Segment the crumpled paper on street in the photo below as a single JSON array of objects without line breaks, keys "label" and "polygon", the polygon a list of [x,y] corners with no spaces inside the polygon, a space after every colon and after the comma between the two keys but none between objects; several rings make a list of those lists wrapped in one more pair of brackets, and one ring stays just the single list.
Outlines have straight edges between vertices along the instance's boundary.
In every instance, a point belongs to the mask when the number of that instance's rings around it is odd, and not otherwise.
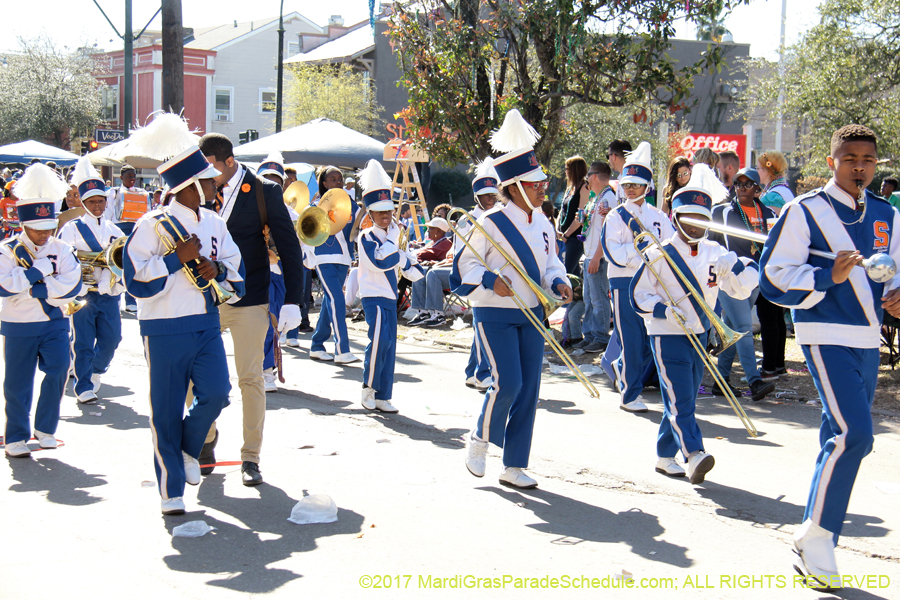
[{"label": "crumpled paper on street", "polygon": [[580,365],[580,369],[585,376],[589,376],[596,375],[603,373],[602,368],[596,365],[591,364]]},{"label": "crumpled paper on street", "polygon": [[292,508],[291,515],[287,520],[294,523],[299,524],[329,523],[337,521],[337,507],[329,495],[307,495]]},{"label": "crumpled paper on street", "polygon": [[172,532],[173,537],[180,537],[193,538],[200,537],[211,531],[213,531],[215,528],[209,526],[202,520],[194,520],[175,527]]},{"label": "crumpled paper on street", "polygon": [[455,331],[459,331],[469,327],[469,324],[464,321],[461,317],[457,317],[451,326],[451,329]]},{"label": "crumpled paper on street", "polygon": [[552,374],[563,375],[571,375],[572,373],[568,367],[561,365],[551,364],[549,369]]}]

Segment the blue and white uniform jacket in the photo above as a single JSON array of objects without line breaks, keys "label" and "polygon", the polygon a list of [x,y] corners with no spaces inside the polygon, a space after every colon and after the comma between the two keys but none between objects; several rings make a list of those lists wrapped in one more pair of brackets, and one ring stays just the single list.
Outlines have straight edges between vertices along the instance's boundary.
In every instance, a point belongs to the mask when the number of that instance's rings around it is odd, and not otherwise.
[{"label": "blue and white uniform jacket", "polygon": [[[0,243],[0,296],[2,300],[0,311],[0,334],[14,337],[37,336],[58,329],[67,329],[69,321],[63,314],[61,308],[76,298],[82,291],[81,266],[71,245],[52,236],[43,246],[35,247],[24,231]],[[46,276],[35,265],[28,268],[19,265],[15,256],[23,258],[30,266],[36,262],[48,272],[52,269],[52,273]],[[21,247],[15,249],[19,242],[32,252],[33,258]]]},{"label": "blue and white uniform jacket", "polygon": [[[529,214],[511,202],[504,206],[495,207],[477,219],[487,234],[517,261],[532,280],[555,297],[559,297],[556,289],[559,284],[570,286],[565,269],[556,252],[556,234],[551,223],[539,209]],[[467,247],[455,256],[450,281],[455,292],[468,298],[476,309],[492,308],[517,309],[512,297],[501,297],[492,290],[499,270],[505,276],[520,299],[531,309],[539,309],[539,300],[526,282],[479,230],[475,230],[469,239],[473,248],[489,264],[487,269]]]},{"label": "blue and white uniform jacket", "polygon": [[[88,213],[65,224],[58,234],[59,238],[73,246],[76,251],[93,252],[98,252],[103,250],[116,239],[125,235],[120,228],[106,219],[105,215],[96,217]],[[103,280],[103,284],[97,286],[96,292],[102,295],[117,296],[125,290],[124,281],[118,280],[105,268],[95,267],[94,277],[98,284]],[[115,281],[113,286],[105,282],[108,281]]]},{"label": "blue and white uniform jacket", "polygon": [[[141,335],[163,335],[194,332],[219,327],[219,312],[214,303],[211,289],[200,292],[182,270],[182,265],[174,251],[170,254],[154,227],[165,213],[175,219],[180,234],[186,238],[193,234],[197,235],[201,243],[200,254],[225,265],[225,273],[215,279],[223,288],[236,294],[232,302],[236,302],[244,293],[244,267],[240,252],[228,231],[225,221],[213,212],[201,207],[198,214],[174,200],[169,206],[144,215],[137,223],[125,246],[124,269],[125,282],[128,292],[137,299]],[[170,228],[160,225],[167,238],[172,239]],[[201,285],[207,283],[200,277]]]},{"label": "blue and white uniform jacket", "polygon": [[356,203],[351,203],[351,218],[342,230],[331,236],[321,245],[313,247],[301,244],[303,252],[305,266],[311,269],[322,264],[341,264],[350,266],[353,260],[350,236],[356,216],[360,208]]},{"label": "blue and white uniform jacket", "polygon": [[397,244],[400,234],[400,229],[393,221],[387,230],[376,227],[367,228],[360,233],[358,238],[359,254],[358,281],[360,298],[372,298],[376,297],[397,300],[398,271],[413,283],[426,275],[424,269],[417,263],[415,253],[401,251]]},{"label": "blue and white uniform jacket", "polygon": [[675,233],[674,229],[666,214],[645,201],[640,205],[630,201],[613,208],[606,216],[601,233],[600,241],[604,256],[608,263],[608,276],[611,289],[627,290],[633,277],[642,264],[634,244],[634,236],[642,231],[634,216],[661,241],[671,238]]},{"label": "blue and white uniform jacket", "polygon": [[855,211],[855,199],[839,188],[833,179],[824,188],[799,197],[784,207],[764,246],[761,261],[760,291],[773,303],[792,309],[797,342],[802,345],[837,345],[856,348],[879,348],[881,343],[880,329],[883,311],[880,298],[888,291],[900,286],[900,274],[886,283],[877,283],[869,279],[863,268],[854,267],[847,281],[835,286],[831,274],[832,260],[809,255],[809,248],[832,252],[857,249],[864,258],[877,253],[887,253],[900,265],[900,234],[900,215],[887,201],[866,191],[866,216],[860,223],[852,224],[862,213]]},{"label": "blue and white uniform jacket", "polygon": [[[759,274],[758,264],[748,258],[740,258],[717,243],[707,240],[700,240],[695,253],[679,236],[675,235],[664,242],[662,246],[688,280],[693,288],[700,291],[706,304],[711,307],[715,306],[720,289],[731,297],[739,300],[748,298],[757,285]],[[710,322],[691,297],[685,297],[687,291],[664,258],[655,262],[653,266],[662,278],[662,284],[645,265],[641,266],[632,281],[630,289],[632,307],[643,317],[649,335],[685,335],[679,326],[668,321],[665,312],[669,299],[666,290],[678,301],[677,306],[685,315],[687,324],[693,333],[699,334],[709,329]],[[719,279],[715,271],[715,265],[719,258],[730,253],[736,261],[731,270],[724,278]],[[650,248],[646,252],[649,261],[661,256],[659,248]]]},{"label": "blue and white uniform jacket", "polygon": [[[461,238],[469,235],[473,227],[468,218],[460,218],[454,226],[459,233],[459,236],[454,236],[452,249],[454,256],[460,252],[465,246],[465,245]],[[481,207],[476,205],[470,213],[477,221],[485,212]],[[499,201],[496,206],[499,208]]]}]

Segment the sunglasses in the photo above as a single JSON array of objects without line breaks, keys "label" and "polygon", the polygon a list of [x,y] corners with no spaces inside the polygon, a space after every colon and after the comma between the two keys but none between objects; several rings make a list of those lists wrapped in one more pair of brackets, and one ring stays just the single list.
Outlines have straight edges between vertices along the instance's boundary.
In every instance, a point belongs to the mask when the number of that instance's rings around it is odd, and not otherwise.
[{"label": "sunglasses", "polygon": [[549,181],[543,180],[545,181],[529,182],[521,182],[523,186],[527,186],[530,187],[536,191],[543,191],[547,189],[549,185]]},{"label": "sunglasses", "polygon": [[630,190],[634,190],[639,189],[645,187],[645,185],[643,184],[631,183],[623,183],[622,185],[623,189]]},{"label": "sunglasses", "polygon": [[679,180],[689,179],[691,175],[691,171],[689,171],[685,173],[681,173],[677,174],[676,178]]},{"label": "sunglasses", "polygon": [[745,182],[735,182],[734,185],[735,189],[753,189],[757,184],[752,181],[747,181]]}]

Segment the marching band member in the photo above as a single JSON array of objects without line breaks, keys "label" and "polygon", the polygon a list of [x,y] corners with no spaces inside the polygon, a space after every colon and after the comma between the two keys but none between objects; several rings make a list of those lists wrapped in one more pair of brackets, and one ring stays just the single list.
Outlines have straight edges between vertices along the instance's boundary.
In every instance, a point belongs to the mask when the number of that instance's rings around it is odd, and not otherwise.
[{"label": "marching band member", "polygon": [[[500,484],[522,488],[534,488],[538,483],[523,471],[528,465],[541,375],[544,341],[540,333],[517,306],[511,296],[516,295],[541,319],[545,317],[538,298],[518,272],[508,266],[501,275],[495,272],[507,262],[485,235],[476,229],[468,242],[487,263],[486,267],[467,246],[455,256],[451,284],[454,291],[472,300],[475,326],[490,364],[493,383],[486,393],[483,406],[475,427],[467,439],[466,467],[474,476],[484,477],[488,442],[503,448],[503,469]],[[508,112],[502,126],[491,138],[493,149],[505,153],[494,162],[503,195],[509,199],[508,205],[481,216],[479,223],[490,237],[513,257],[536,284],[559,295],[567,303],[572,299],[572,290],[556,251],[556,237],[554,229],[541,210],[548,178],[537,162],[532,146],[539,136],[516,109]]]},{"label": "marching band member", "polygon": [[3,300],[0,310],[0,332],[4,337],[4,393],[6,406],[5,453],[13,458],[31,455],[27,443],[31,436],[30,419],[35,373],[38,367],[44,374],[34,420],[34,435],[43,449],[57,448],[56,434],[69,365],[69,322],[61,309],[78,295],[81,289],[81,268],[71,245],[52,236],[58,224],[54,214],[55,204],[63,199],[68,187],[53,169],[38,163],[29,167],[14,186],[22,232],[0,243],[0,296]]},{"label": "marching band member", "polygon": [[613,362],[617,384],[621,397],[620,409],[630,412],[647,412],[642,395],[644,374],[653,360],[644,320],[633,309],[628,299],[628,289],[633,277],[642,263],[633,242],[634,236],[643,231],[638,221],[653,232],[661,240],[668,239],[674,235],[674,230],[666,215],[645,200],[649,184],[652,180],[651,159],[651,145],[647,142],[641,142],[635,151],[627,154],[618,184],[627,200],[607,214],[601,233],[600,243],[608,265],[609,284],[613,295],[614,332],[621,349],[620,355]]},{"label": "marching band member", "polygon": [[[346,321],[346,304],[343,289],[353,258],[350,246],[350,234],[359,208],[356,202],[351,202],[351,218],[343,229],[330,237],[322,244],[311,249],[304,248],[319,277],[324,292],[324,296],[318,321],[312,339],[309,356],[314,360],[329,361],[333,360],[336,364],[349,364],[361,360],[350,352]],[[340,170],[334,167],[325,167],[319,176],[319,195],[323,196],[329,189],[341,189],[343,185],[343,176]],[[330,354],[325,351],[325,342],[333,337],[335,344],[335,355]]]},{"label": "marching band member", "polygon": [[[827,164],[835,175],[824,187],[800,197],[786,205],[762,249],[760,292],[773,303],[792,309],[796,335],[822,402],[823,415],[819,435],[821,445],[802,524],[794,536],[795,552],[799,555],[794,568],[806,578],[807,585],[828,589],[841,587],[834,552],[845,518],[848,502],[862,460],[872,449],[874,439],[871,412],[879,366],[880,328],[884,310],[896,317],[900,316],[900,275],[882,284],[868,279],[863,268],[855,268],[865,257],[884,252],[900,264],[900,214],[886,201],[865,189],[872,182],[877,162],[877,140],[873,131],[861,125],[847,125],[834,132]],[[809,249],[838,251],[834,261],[811,255]]]},{"label": "marching band member", "polygon": [[[196,486],[201,480],[199,456],[210,427],[229,401],[230,386],[225,351],[220,330],[219,312],[211,288],[198,289],[213,280],[239,297],[244,293],[244,268],[240,253],[223,219],[211,211],[201,208],[201,204],[216,194],[214,178],[220,173],[207,161],[181,117],[171,114],[161,114],[148,126],[132,133],[133,144],[149,157],[168,160],[158,167],[158,171],[175,196],[167,207],[149,213],[139,220],[125,247],[124,274],[127,288],[138,300],[138,317],[150,374],[151,427],[156,471],[164,514],[182,514],[185,509],[183,498],[185,482]],[[184,403],[190,381],[193,385],[194,401],[184,417]],[[167,243],[174,245],[174,251],[169,250]]]},{"label": "marching band member", "polygon": [[[705,365],[689,340],[685,328],[695,334],[704,350],[710,322],[691,295],[671,306],[667,293],[683,296],[689,290],[665,260],[659,260],[653,267],[663,279],[659,280],[644,263],[633,278],[630,288],[630,302],[634,310],[644,318],[658,372],[664,411],[658,434],[656,471],[670,476],[683,477],[686,471],[674,458],[680,448],[687,466],[687,474],[692,484],[703,483],[706,474],[715,464],[715,457],[705,452],[695,414],[696,400]],[[680,217],[684,215],[700,220],[710,220],[713,202],[726,199],[728,191],[705,164],[694,165],[690,182],[673,196],[672,207],[677,233],[662,242],[662,248],[649,248],[645,254],[649,262],[666,252],[694,289],[700,292],[708,305],[714,306],[720,290],[737,299],[748,298],[758,283],[758,265],[750,258],[741,258],[715,242],[707,240],[705,229],[681,223]]]},{"label": "marching band member", "polygon": [[[119,302],[124,286],[108,268],[95,267],[93,277],[97,285],[87,290],[86,305],[72,316],[75,383],[74,389],[78,401],[82,403],[94,403],[101,385],[101,375],[105,373],[122,338]],[[74,246],[76,251],[101,252],[116,239],[125,235],[118,227],[106,219],[105,212],[107,201],[105,183],[85,155],[78,161],[73,177],[73,183],[77,186],[86,214],[67,223],[59,233],[60,239]]]},{"label": "marching band member", "polygon": [[[126,164],[120,168],[121,185],[107,190],[107,204],[104,215],[109,222],[114,224],[127,235],[131,234],[137,220],[152,208],[152,202],[150,196],[142,189],[135,186],[136,180],[136,169],[130,165]],[[137,306],[133,297],[126,291],[125,296],[126,312],[136,313]]]},{"label": "marching band member", "polygon": [[368,328],[369,341],[365,355],[361,404],[367,409],[388,413],[399,412],[391,403],[396,351],[397,319],[398,270],[413,282],[424,277],[424,270],[418,265],[414,254],[398,249],[400,230],[392,218],[394,205],[390,195],[391,180],[378,161],[371,159],[358,178],[363,193],[362,199],[374,225],[360,232],[358,239],[359,255],[358,280],[359,292]]}]

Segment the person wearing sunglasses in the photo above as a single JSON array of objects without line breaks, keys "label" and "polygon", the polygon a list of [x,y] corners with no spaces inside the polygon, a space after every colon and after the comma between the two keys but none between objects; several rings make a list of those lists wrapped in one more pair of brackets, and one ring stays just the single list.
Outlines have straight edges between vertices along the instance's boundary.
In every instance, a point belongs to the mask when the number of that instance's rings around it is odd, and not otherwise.
[{"label": "person wearing sunglasses", "polygon": [[683,156],[679,156],[672,159],[669,163],[667,170],[666,184],[663,193],[663,200],[659,208],[667,215],[671,215],[671,202],[672,198],[677,191],[687,185],[690,179],[692,166],[689,160]]},{"label": "person wearing sunglasses", "polygon": [[[621,396],[621,409],[630,412],[648,412],[641,394],[646,374],[652,365],[653,359],[644,320],[632,307],[629,298],[629,288],[632,279],[643,263],[634,243],[634,237],[647,228],[660,240],[669,239],[675,232],[665,213],[645,201],[646,193],[652,180],[651,159],[651,145],[647,142],[641,142],[636,150],[628,155],[618,184],[628,200],[608,213],[601,234],[601,246],[608,264],[609,281],[613,297],[614,333],[617,342],[610,341],[604,358],[612,362],[616,378],[616,384]],[[618,356],[614,355],[618,348],[622,348]]]},{"label": "person wearing sunglasses", "polygon": [[[757,364],[752,331],[752,308],[757,301],[759,290],[758,285],[747,298],[739,300],[725,293],[724,289],[719,290],[718,300],[722,307],[725,323],[733,330],[747,334],[735,344],[721,351],[718,356],[718,371],[736,397],[742,393],[730,384],[729,380],[736,353],[744,371],[753,401],[758,401],[775,390],[775,384],[763,381]],[[768,234],[768,220],[777,218],[773,210],[761,203],[758,197],[761,190],[759,173],[753,167],[740,170],[735,176],[733,187],[737,196],[730,201],[714,206],[711,221],[761,234]],[[710,232],[709,239],[736,253],[738,257],[759,262],[763,244],[715,232]],[[715,395],[726,395],[715,383],[712,390]]]}]

